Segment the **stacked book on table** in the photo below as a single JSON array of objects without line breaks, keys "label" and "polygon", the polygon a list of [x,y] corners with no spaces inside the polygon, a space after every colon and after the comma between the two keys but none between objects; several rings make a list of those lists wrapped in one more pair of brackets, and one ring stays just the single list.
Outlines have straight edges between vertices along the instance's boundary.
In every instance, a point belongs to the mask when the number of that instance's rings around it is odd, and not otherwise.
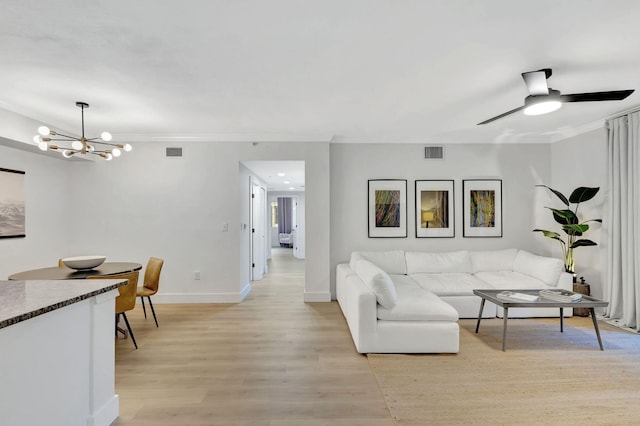
[{"label": "stacked book on table", "polygon": [[582,300],[582,295],[571,291],[559,289],[547,289],[543,290],[540,290],[539,294],[541,298],[550,299],[555,301],[566,302],[576,302]]},{"label": "stacked book on table", "polygon": [[528,294],[511,291],[502,291],[496,295],[498,299],[507,301],[522,302],[533,302],[537,301],[539,297],[535,295]]}]

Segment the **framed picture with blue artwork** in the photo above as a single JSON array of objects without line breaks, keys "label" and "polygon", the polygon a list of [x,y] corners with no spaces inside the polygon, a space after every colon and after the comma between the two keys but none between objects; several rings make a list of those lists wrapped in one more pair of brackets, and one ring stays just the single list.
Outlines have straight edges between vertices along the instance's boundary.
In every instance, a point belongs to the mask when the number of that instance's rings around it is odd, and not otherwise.
[{"label": "framed picture with blue artwork", "polygon": [[502,179],[470,179],[463,181],[463,237],[502,237]]},{"label": "framed picture with blue artwork", "polygon": [[390,180],[368,180],[368,234],[369,238],[407,238],[407,180],[394,179]]}]

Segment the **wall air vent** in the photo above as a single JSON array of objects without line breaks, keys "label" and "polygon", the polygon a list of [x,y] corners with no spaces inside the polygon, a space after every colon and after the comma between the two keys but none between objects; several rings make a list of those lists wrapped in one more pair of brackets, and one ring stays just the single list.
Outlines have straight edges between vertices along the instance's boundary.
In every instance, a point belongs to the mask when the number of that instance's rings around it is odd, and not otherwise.
[{"label": "wall air vent", "polygon": [[164,155],[168,158],[182,158],[183,156],[183,148],[181,147],[166,147],[166,155]]},{"label": "wall air vent", "polygon": [[444,150],[443,146],[426,146],[425,149],[425,159],[443,159],[444,157]]}]

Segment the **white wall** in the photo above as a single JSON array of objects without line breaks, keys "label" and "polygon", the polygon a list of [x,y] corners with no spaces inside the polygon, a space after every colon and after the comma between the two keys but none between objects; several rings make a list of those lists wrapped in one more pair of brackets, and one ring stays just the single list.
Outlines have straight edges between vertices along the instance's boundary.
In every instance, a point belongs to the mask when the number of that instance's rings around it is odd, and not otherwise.
[{"label": "white wall", "polygon": [[[331,266],[334,271],[337,264],[348,260],[351,252],[358,250],[381,250],[398,249],[428,251],[446,251],[462,249],[476,250],[514,247],[540,254],[550,254],[549,246],[531,231],[538,226],[545,212],[532,209],[536,195],[535,185],[550,181],[550,144],[453,144],[445,146],[445,160],[424,160],[424,146],[416,144],[331,144]],[[503,238],[462,238],[462,180],[473,178],[501,178],[503,182]],[[367,211],[368,207],[367,186],[369,179],[407,179],[408,238],[368,238]],[[453,179],[455,200],[455,238],[416,238],[414,221],[415,215],[415,197],[414,180]],[[335,285],[333,276],[332,289]]]},{"label": "white wall", "polygon": [[[306,232],[308,257],[306,265],[304,300],[309,301],[326,301],[330,299],[329,230],[329,143],[266,143],[218,142],[169,144],[148,142],[136,143],[132,152],[114,161],[75,165],[70,179],[74,182],[74,190],[71,194],[71,210],[77,213],[78,224],[70,230],[71,236],[70,244],[79,253],[103,253],[111,260],[146,262],[151,255],[166,260],[162,274],[158,302],[237,302],[243,299],[250,282],[248,229],[242,229],[241,224],[249,224],[249,192],[248,175],[242,175],[239,163],[246,160],[302,160],[306,162],[307,222],[315,225]],[[164,159],[165,146],[183,146],[184,159]],[[201,280],[193,280],[194,270],[201,271]],[[224,223],[229,225],[228,233],[221,230]]]},{"label": "white wall", "polygon": [[[69,178],[71,170],[78,162],[71,163],[61,159],[0,145],[0,168],[13,169],[25,171],[25,188],[26,238],[18,238],[0,239],[0,279],[5,279],[10,275],[19,271],[56,265],[59,258],[74,255],[70,249],[70,230],[78,220],[84,220],[79,213],[70,207],[70,198],[73,187]],[[0,140],[0,144],[8,141]]]},{"label": "white wall", "polygon": [[[558,190],[568,197],[574,189],[581,186],[592,187],[601,187],[595,198],[581,205],[579,211],[580,219],[603,218],[606,200],[606,172],[607,138],[605,129],[601,128],[596,130],[555,143],[551,145],[551,179],[549,186]],[[602,273],[606,256],[606,242],[604,238],[603,225],[590,223],[591,228],[584,237],[599,244],[595,247],[579,247],[574,251],[576,273],[578,277],[584,276],[586,281],[591,287],[591,294],[598,298],[602,297]],[[553,241],[549,241],[549,245],[553,246],[555,256],[562,257],[559,246]],[[553,196],[553,207],[559,207],[563,205]],[[559,231],[559,226],[551,219],[554,229]]]}]

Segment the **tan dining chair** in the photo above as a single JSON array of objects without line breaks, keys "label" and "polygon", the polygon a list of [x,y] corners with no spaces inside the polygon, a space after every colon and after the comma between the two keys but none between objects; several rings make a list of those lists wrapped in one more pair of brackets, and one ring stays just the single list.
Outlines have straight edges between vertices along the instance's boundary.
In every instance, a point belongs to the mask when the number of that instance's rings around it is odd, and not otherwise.
[{"label": "tan dining chair", "polygon": [[143,286],[137,289],[137,296],[141,298],[143,309],[145,319],[147,317],[144,299],[145,297],[147,298],[155,321],[156,327],[158,327],[157,319],[151,299],[151,296],[156,294],[158,290],[161,270],[163,266],[164,260],[153,257],[150,257],[146,267],[143,282]]},{"label": "tan dining chair", "polygon": [[[136,292],[139,274],[138,270],[132,272],[101,276],[89,276],[88,279],[127,279],[129,283],[118,288],[119,294],[115,299],[115,315],[116,337],[119,330],[118,325],[120,316],[123,317],[127,328],[136,349],[138,348],[134,335],[126,315],[126,312],[135,308]],[[126,335],[122,329],[121,331]]]}]

